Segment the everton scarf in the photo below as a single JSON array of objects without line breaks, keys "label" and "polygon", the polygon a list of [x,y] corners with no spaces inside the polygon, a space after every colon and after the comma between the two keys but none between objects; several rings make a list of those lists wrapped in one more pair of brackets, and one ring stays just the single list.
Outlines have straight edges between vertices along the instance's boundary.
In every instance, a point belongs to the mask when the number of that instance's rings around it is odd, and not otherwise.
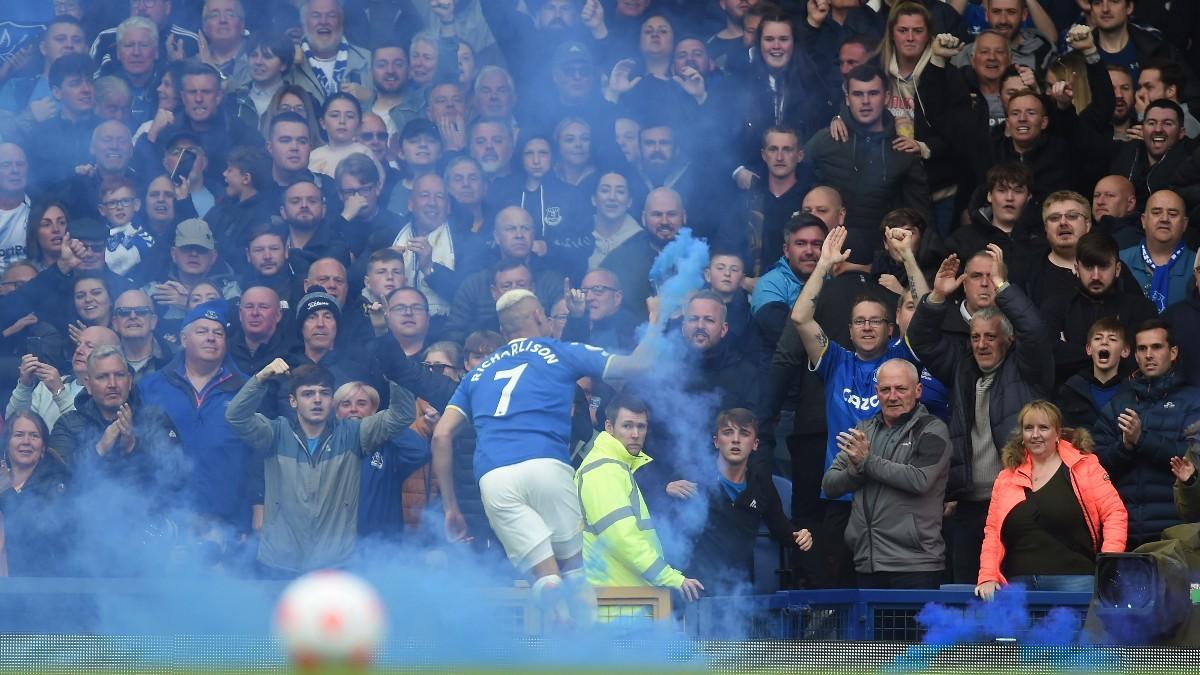
[{"label": "everton scarf", "polygon": [[1162,313],[1165,309],[1167,304],[1169,287],[1169,272],[1178,259],[1185,247],[1181,241],[1167,262],[1161,266],[1155,265],[1143,241],[1140,251],[1147,269],[1151,271],[1151,278],[1147,295],[1155,305],[1158,312]]},{"label": "everton scarf", "polygon": [[305,57],[312,67],[319,84],[326,96],[336,93],[343,78],[348,64],[348,42],[343,38],[340,44],[336,55],[332,82],[328,79],[323,70],[315,65],[315,58],[308,41],[305,37],[301,42],[301,47]]}]

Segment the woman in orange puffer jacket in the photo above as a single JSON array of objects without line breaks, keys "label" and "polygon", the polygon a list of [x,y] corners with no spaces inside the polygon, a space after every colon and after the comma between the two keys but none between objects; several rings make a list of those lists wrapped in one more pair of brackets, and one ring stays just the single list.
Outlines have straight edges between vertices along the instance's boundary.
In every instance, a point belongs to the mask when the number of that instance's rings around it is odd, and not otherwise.
[{"label": "woman in orange puffer jacket", "polygon": [[1026,404],[1019,414],[1016,432],[1001,453],[1005,468],[995,481],[985,527],[976,594],[989,601],[999,586],[1011,583],[1023,583],[1029,590],[1092,591],[1096,554],[1125,551],[1128,521],[1126,508],[1096,456],[1091,453],[1092,440],[1087,431],[1063,429],[1061,411],[1051,403],[1039,400]]}]

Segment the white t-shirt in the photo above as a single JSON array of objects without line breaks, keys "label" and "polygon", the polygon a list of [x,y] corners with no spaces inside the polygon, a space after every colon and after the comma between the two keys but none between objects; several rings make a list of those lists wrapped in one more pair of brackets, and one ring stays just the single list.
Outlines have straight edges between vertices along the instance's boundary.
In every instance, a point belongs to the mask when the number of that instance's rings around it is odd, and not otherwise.
[{"label": "white t-shirt", "polygon": [[30,215],[30,201],[27,196],[24,201],[14,209],[8,210],[0,209],[0,274],[4,273],[10,264],[27,259],[26,244],[26,238],[28,222]]}]

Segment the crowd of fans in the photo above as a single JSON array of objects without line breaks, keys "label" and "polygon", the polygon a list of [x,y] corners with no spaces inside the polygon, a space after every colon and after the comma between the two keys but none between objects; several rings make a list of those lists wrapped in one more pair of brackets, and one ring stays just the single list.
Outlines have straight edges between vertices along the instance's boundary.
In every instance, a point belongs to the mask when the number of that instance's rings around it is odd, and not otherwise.
[{"label": "crowd of fans", "polygon": [[[113,492],[149,495],[151,504],[128,529],[162,534],[161,514],[176,514],[174,539],[207,542],[213,565],[273,578],[350,563],[368,541],[442,545],[440,482],[457,494],[445,531],[481,555],[500,555],[472,466],[495,459],[466,432],[453,436],[453,475],[435,476],[430,442],[458,384],[512,338],[542,335],[629,355],[646,324],[684,346],[678,390],[707,406],[691,423],[712,447],[682,448],[678,415],[632,378],[621,387],[587,376],[575,386],[570,445],[583,512],[588,578],[597,585],[669,585],[685,594],[737,592],[753,579],[752,547],[760,525],[790,551],[793,587],[930,588],[947,581],[975,584],[984,597],[1014,578],[1042,588],[1078,589],[1091,582],[1095,555],[1153,541],[1200,503],[1190,445],[1200,420],[1200,354],[1187,338],[1200,323],[1198,230],[1187,225],[1200,206],[1200,123],[1189,104],[1200,101],[1200,5],[1160,0],[125,0],[16,1],[0,12],[0,208],[0,386],[7,401],[0,486],[0,569],[12,575],[119,574],[123,563],[82,533],[78,512],[108,508]],[[675,316],[661,316],[655,257],[686,228],[709,246],[704,284]],[[521,336],[503,327],[496,301],[514,289],[535,294],[546,328]],[[699,499],[705,516],[689,556],[656,534]]]}]

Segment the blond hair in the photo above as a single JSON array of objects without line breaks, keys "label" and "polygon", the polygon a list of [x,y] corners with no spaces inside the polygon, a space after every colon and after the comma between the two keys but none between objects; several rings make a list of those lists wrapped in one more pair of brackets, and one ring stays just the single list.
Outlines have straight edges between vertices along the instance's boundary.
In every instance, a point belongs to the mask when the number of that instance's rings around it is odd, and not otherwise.
[{"label": "blond hair", "polygon": [[1026,416],[1035,412],[1045,415],[1060,437],[1069,442],[1081,453],[1087,454],[1092,452],[1094,444],[1091,434],[1084,428],[1064,428],[1061,410],[1047,400],[1034,400],[1027,404],[1020,410],[1016,427],[1001,452],[1002,461],[1005,469],[1015,469],[1024,463],[1027,454],[1022,435],[1022,429]]}]

